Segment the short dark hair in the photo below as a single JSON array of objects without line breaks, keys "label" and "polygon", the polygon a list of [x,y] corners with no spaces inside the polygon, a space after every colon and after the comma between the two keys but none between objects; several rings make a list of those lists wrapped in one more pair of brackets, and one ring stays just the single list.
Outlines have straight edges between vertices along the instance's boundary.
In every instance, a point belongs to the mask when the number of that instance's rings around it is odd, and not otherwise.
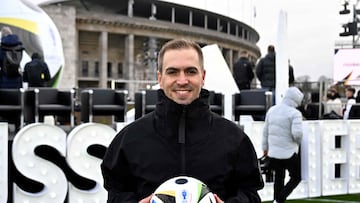
[{"label": "short dark hair", "polygon": [[192,48],[198,53],[199,61],[201,68],[204,68],[204,63],[203,54],[201,48],[196,42],[186,39],[175,39],[170,41],[169,41],[163,45],[160,51],[159,50],[158,61],[158,70],[161,74],[163,66],[163,60],[165,52],[169,50],[177,50],[187,48]]},{"label": "short dark hair", "polygon": [[273,45],[269,45],[267,51],[268,49],[268,53],[274,53],[275,51],[275,47]]},{"label": "short dark hair", "polygon": [[41,59],[41,58],[40,54],[35,52],[35,54],[34,52],[31,56],[32,59]]},{"label": "short dark hair", "polygon": [[352,92],[354,95],[355,93],[355,88],[351,87],[347,87],[346,90]]}]

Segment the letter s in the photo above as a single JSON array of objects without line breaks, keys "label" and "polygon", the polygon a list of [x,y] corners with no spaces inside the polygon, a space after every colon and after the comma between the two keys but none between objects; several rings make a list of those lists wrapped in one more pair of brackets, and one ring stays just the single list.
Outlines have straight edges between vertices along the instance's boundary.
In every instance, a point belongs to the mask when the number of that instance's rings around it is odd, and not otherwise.
[{"label": "letter s", "polygon": [[43,183],[45,187],[40,193],[31,193],[24,191],[14,183],[14,197],[13,202],[40,202],[63,203],[66,198],[68,186],[66,177],[62,170],[54,164],[35,155],[35,148],[41,145],[47,145],[55,148],[63,156],[65,156],[66,150],[66,132],[60,128],[56,126],[40,123],[33,123],[35,124],[30,124],[21,129],[16,135],[13,142],[12,153],[14,163],[17,169],[25,176],[29,178]]},{"label": "letter s", "polygon": [[69,182],[69,203],[86,202],[106,202],[107,198],[107,193],[103,186],[103,180],[101,172],[100,165],[102,160],[93,156],[89,155],[88,148],[92,145],[101,145],[107,147],[115,136],[117,132],[112,128],[104,124],[92,123],[88,123],[75,127],[71,132],[68,137],[67,150],[67,161],[69,166],[79,175],[95,181],[96,181],[96,187],[90,190],[81,190],[75,187]]}]

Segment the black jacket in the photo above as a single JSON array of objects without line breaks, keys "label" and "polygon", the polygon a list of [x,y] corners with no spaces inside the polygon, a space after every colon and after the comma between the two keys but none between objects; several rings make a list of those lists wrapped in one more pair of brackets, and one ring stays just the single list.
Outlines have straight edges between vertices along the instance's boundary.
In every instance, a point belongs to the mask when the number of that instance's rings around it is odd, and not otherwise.
[{"label": "black jacket", "polygon": [[263,87],[266,87],[275,88],[275,53],[268,53],[264,58],[260,59],[260,60],[257,65],[256,70],[256,74],[261,83],[262,88]]},{"label": "black jacket", "polygon": [[[161,183],[170,178],[181,175],[185,175],[197,178],[207,184],[211,190],[227,202],[261,202],[257,190],[263,188],[263,182],[258,167],[257,156],[250,140],[244,132],[234,123],[210,111],[207,103],[208,91],[203,89],[200,98],[188,105],[180,105],[166,97],[162,90],[158,90],[158,101],[156,110],[133,122],[120,131],[109,146],[101,166],[104,179],[104,185],[108,192],[108,203],[134,203],[150,195]],[[183,117],[185,122],[180,122]]]},{"label": "black jacket", "polygon": [[234,78],[238,87],[240,90],[245,89],[250,89],[250,84],[253,78],[254,78],[254,74],[253,70],[254,64],[246,57],[240,57],[238,61],[234,64],[233,70],[234,74]]},{"label": "black jacket", "polygon": [[45,62],[38,58],[34,58],[31,62],[28,62],[25,66],[23,76],[23,81],[29,83],[29,87],[46,87],[47,85],[47,80],[48,82],[51,78],[48,66]]}]

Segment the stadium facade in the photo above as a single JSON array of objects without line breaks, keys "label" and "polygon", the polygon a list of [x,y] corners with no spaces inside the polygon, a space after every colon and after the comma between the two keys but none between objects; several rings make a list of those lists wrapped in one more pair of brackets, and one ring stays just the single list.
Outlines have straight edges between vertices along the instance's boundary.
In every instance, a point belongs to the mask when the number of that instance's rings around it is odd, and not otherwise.
[{"label": "stadium facade", "polygon": [[256,44],[259,39],[259,35],[255,29],[244,23],[229,17],[209,11],[168,2],[152,0],[90,0],[82,1],[71,0],[45,4],[41,6],[52,19],[58,28],[62,39],[65,59],[65,67],[61,83],[59,84],[59,88],[109,87],[115,84],[116,88],[125,88],[129,90],[129,96],[139,89],[144,88],[156,80],[156,58],[157,52],[163,43],[174,38],[189,38],[196,41],[202,46],[213,44],[217,44],[221,50],[226,61],[231,70],[233,62],[237,59],[241,50],[248,50],[251,58],[255,61],[260,57],[260,50]]}]

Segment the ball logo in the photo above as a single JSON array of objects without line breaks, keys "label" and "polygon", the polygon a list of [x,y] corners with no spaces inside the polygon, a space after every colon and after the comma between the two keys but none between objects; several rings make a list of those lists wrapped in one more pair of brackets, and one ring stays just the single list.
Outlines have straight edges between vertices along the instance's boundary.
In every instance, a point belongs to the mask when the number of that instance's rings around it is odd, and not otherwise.
[{"label": "ball logo", "polygon": [[216,203],[215,199],[213,195],[205,184],[199,180],[191,177],[183,176],[178,176],[180,177],[175,177],[168,180],[161,184],[155,191],[152,197],[151,203]]},{"label": "ball logo", "polygon": [[183,198],[182,203],[187,203],[188,201],[188,192],[185,190],[182,191],[182,196]]}]

